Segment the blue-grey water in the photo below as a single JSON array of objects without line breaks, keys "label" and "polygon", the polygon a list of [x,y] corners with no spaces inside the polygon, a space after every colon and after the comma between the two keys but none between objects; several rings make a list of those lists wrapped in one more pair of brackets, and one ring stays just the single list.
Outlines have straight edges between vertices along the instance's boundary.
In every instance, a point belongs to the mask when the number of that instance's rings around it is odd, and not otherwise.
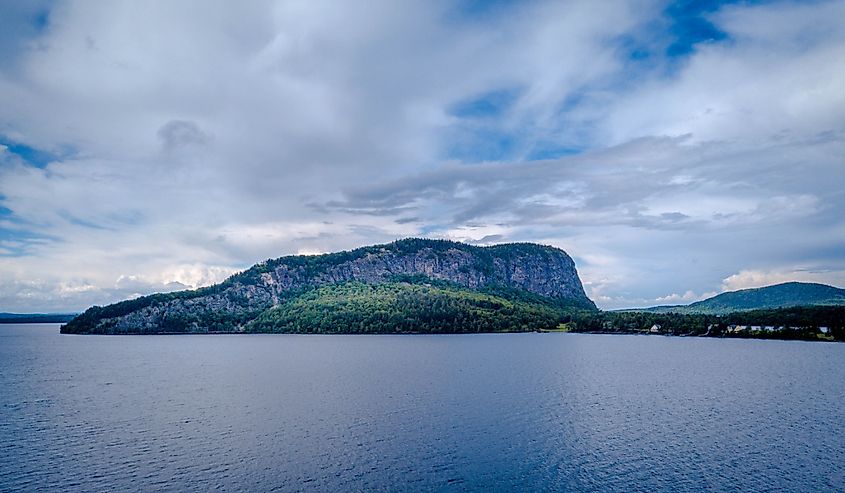
[{"label": "blue-grey water", "polygon": [[0,491],[469,491],[845,491],[845,344],[659,337],[538,334],[411,336],[61,336],[56,325],[4,325],[0,335]]}]

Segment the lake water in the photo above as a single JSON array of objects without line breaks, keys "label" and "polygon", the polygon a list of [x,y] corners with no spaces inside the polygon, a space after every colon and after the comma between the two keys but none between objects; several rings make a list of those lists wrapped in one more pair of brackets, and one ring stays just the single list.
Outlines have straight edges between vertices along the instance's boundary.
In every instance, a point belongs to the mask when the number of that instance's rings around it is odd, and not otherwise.
[{"label": "lake water", "polygon": [[61,336],[56,325],[0,327],[0,491],[372,491],[730,491],[845,491],[845,344],[639,336],[548,334],[353,336],[241,335],[191,336]]}]

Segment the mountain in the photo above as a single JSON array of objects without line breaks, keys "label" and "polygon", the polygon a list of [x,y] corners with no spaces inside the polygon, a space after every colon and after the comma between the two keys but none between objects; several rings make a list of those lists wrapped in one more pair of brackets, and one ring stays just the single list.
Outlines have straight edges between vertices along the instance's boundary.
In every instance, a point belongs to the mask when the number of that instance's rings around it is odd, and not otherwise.
[{"label": "mountain", "polygon": [[70,321],[78,314],[72,313],[71,314],[65,313],[26,314],[14,313],[0,313],[0,324],[17,324],[40,323],[64,323]]},{"label": "mountain", "polygon": [[845,290],[824,284],[795,282],[788,282],[780,284],[758,288],[747,289],[723,293],[713,297],[687,305],[661,306],[628,311],[639,311],[655,313],[709,314],[726,314],[731,312],[801,306],[840,306],[845,305]]},{"label": "mountain", "polygon": [[561,249],[529,243],[519,243],[482,247],[442,240],[406,239],[387,244],[364,247],[352,251],[310,256],[289,256],[262,262],[216,285],[195,290],[156,294],[101,307],[93,306],[61,328],[63,333],[108,333],[307,332],[344,333],[367,332],[472,332],[532,330],[552,328],[568,320],[568,314],[581,310],[597,310],[586,296],[572,259]]}]

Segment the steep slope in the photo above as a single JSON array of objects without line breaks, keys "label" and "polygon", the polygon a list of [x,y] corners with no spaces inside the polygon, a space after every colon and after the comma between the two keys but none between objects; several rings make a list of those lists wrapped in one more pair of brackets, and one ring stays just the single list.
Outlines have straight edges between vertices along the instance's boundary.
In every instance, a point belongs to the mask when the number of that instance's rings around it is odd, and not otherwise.
[{"label": "steep slope", "polygon": [[428,281],[443,281],[463,290],[474,291],[502,287],[510,293],[527,292],[559,305],[594,310],[595,306],[586,296],[571,258],[560,249],[526,243],[479,247],[442,240],[408,239],[387,244],[360,248],[352,251],[313,256],[290,256],[263,262],[216,285],[196,290],[152,295],[103,307],[93,307],[61,328],[64,333],[136,333],[242,331],[257,328],[252,322],[268,310],[289,302],[319,287],[354,282],[366,284],[396,283],[423,284]]},{"label": "steep slope", "polygon": [[740,311],[800,306],[822,306],[845,305],[845,290],[828,285],[813,283],[789,282],[760,288],[747,289],[723,293],[708,299],[686,305],[654,307],[640,310],[655,313],[712,314],[724,314]]}]

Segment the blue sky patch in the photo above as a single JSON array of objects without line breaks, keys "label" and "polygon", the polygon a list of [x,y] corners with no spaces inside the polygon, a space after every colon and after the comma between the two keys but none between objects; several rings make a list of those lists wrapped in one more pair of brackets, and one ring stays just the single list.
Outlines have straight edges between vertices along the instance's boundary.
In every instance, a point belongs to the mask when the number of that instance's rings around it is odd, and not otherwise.
[{"label": "blue sky patch", "polygon": [[683,0],[671,3],[665,10],[665,14],[669,21],[668,30],[672,40],[666,49],[666,56],[671,57],[683,57],[694,51],[696,45],[700,43],[725,41],[729,39],[729,35],[720,29],[707,19],[707,16],[725,6],[735,4],[750,5],[764,3],[770,3],[763,0]]},{"label": "blue sky patch", "polygon": [[35,148],[30,146],[12,141],[0,135],[0,144],[6,147],[8,152],[16,155],[28,164],[35,167],[43,169],[51,162],[66,158],[74,154],[74,150],[70,148],[63,149],[61,152],[57,153]]},{"label": "blue sky patch", "polygon": [[727,33],[720,30],[705,17],[707,13],[713,12],[726,2],[719,2],[708,0],[691,0],[672,4],[666,11],[671,23],[669,27],[670,33],[674,41],[666,48],[666,56],[674,57],[687,55],[693,51],[696,44],[704,42],[719,41],[727,39]]},{"label": "blue sky patch", "polygon": [[512,0],[468,0],[456,3],[455,14],[459,19],[469,21],[479,21],[499,14],[503,11],[513,6],[518,6],[523,2],[519,2]]},{"label": "blue sky patch", "polygon": [[468,163],[474,163],[488,161],[500,161],[512,158],[519,144],[519,138],[512,133],[493,128],[477,128],[475,129],[456,129],[451,132],[451,136],[446,140],[451,142],[447,147],[445,155],[449,159],[454,159]]},{"label": "blue sky patch", "polygon": [[586,148],[575,146],[556,146],[551,144],[546,146],[538,146],[527,155],[526,160],[532,161],[539,160],[549,160],[582,153]]},{"label": "blue sky patch", "polygon": [[33,26],[40,32],[47,28],[49,21],[49,10],[43,10],[35,13],[32,19]]},{"label": "blue sky patch", "polygon": [[519,97],[522,91],[518,89],[503,89],[486,93],[478,97],[468,99],[454,104],[448,111],[449,114],[460,118],[492,118],[500,116],[512,107]]}]

